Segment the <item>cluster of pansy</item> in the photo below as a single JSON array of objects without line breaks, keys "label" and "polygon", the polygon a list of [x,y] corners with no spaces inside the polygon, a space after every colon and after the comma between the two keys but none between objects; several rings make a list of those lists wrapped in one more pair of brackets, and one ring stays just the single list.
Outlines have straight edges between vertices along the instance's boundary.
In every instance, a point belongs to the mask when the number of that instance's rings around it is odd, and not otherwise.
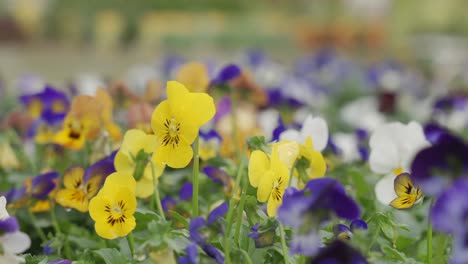
[{"label": "cluster of pansy", "polygon": [[[394,122],[400,92],[409,85],[416,87],[413,73],[395,63],[377,64],[362,72],[354,63],[330,50],[300,60],[291,71],[259,53],[251,53],[242,60],[243,69],[233,63],[218,69],[211,63],[187,63],[175,57],[164,61],[158,71],[150,67],[132,69],[127,79],[128,87],[124,82],[108,83],[102,78],[81,75],[71,86],[72,100],[63,92],[46,85],[43,91],[22,96],[21,101],[28,111],[28,136],[37,144],[34,151],[39,154],[31,177],[5,193],[12,209],[26,208],[32,224],[39,234],[42,228],[34,218],[43,212],[50,212],[55,226],[55,236],[40,234],[44,248],[63,249],[65,257],[72,259],[78,255],[67,254],[67,239],[56,220],[55,207],[60,204],[72,216],[88,212],[98,236],[112,240],[126,237],[134,261],[140,257],[134,251],[133,232],[141,243],[143,235],[138,231],[147,227],[140,218],[147,208],[157,212],[164,226],[168,221],[186,241],[168,250],[171,261],[175,261],[172,250],[176,249],[179,263],[199,263],[209,259],[218,263],[250,260],[247,252],[257,249],[274,248],[283,255],[285,262],[304,255],[310,263],[367,263],[371,257],[358,251],[349,241],[357,230],[367,229],[366,221],[372,213],[360,208],[353,197],[358,187],[346,181],[347,175],[339,175],[343,167],[368,166],[372,173],[384,176],[375,184],[374,193],[377,200],[396,209],[409,209],[422,201],[423,196],[433,196],[435,200],[431,213],[435,229],[453,234],[452,263],[465,263],[468,228],[466,224],[467,146],[464,140],[437,126],[422,127],[416,120],[406,123]],[[433,119],[459,131],[465,127],[466,96],[450,95],[435,99]],[[0,139],[0,173],[22,170],[11,142]],[[164,250],[164,242],[143,242],[138,251]],[[349,80],[358,81],[360,88],[348,98],[341,98]],[[255,246],[236,241],[247,231]],[[423,91],[411,90],[410,103],[425,103],[415,99]],[[332,226],[333,239],[325,238],[322,231]],[[168,82],[164,94],[158,79],[176,79]],[[457,221],[455,225],[447,225],[443,218],[446,214]],[[192,181],[187,181],[188,165],[193,167]],[[40,152],[44,145],[53,158]],[[368,174],[363,183],[375,182]],[[71,260],[56,260],[51,263],[69,263]],[[376,92],[373,96],[359,96],[370,91]],[[240,251],[243,257],[231,258]],[[332,104],[331,97],[336,95],[336,104]],[[207,192],[199,195],[200,186]],[[160,200],[160,189],[166,197]],[[335,106],[331,115],[329,105]]]}]

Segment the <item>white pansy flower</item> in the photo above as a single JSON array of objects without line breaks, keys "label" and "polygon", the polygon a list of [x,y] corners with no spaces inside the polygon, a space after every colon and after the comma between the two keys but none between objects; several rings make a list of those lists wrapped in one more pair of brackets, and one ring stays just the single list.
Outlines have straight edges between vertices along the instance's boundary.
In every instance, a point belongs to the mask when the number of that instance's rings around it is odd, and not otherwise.
[{"label": "white pansy flower", "polygon": [[320,152],[324,150],[327,145],[328,141],[328,127],[326,122],[323,118],[319,117],[313,117],[310,114],[305,120],[302,127],[300,131],[293,129],[289,129],[281,133],[279,137],[280,141],[285,140],[292,140],[304,145],[308,136],[313,140],[314,151],[315,150]]},{"label": "white pansy flower", "polygon": [[375,192],[378,200],[382,203],[388,205],[393,200],[398,197],[394,190],[394,179],[403,172],[410,173],[409,168],[415,155],[422,149],[430,145],[426,139],[422,128],[420,124],[415,122],[411,122],[407,125],[397,122],[391,122],[383,125],[379,127],[372,133],[369,144],[370,148],[369,165],[373,172],[386,175],[375,185]]}]

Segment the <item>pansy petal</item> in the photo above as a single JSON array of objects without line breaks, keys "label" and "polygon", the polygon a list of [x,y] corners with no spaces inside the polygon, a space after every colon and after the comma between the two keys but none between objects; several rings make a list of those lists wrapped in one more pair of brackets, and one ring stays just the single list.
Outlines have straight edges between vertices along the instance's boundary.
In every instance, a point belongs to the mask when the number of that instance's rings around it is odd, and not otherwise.
[{"label": "pansy petal", "polygon": [[391,206],[397,209],[406,209],[411,208],[414,204],[416,200],[416,195],[402,195],[404,196],[400,196],[391,201],[390,206]]},{"label": "pansy petal", "polygon": [[15,232],[13,233],[8,233],[3,235],[2,240],[2,245],[4,250],[12,253],[17,254],[21,253],[25,251],[30,247],[31,243],[31,241],[28,235],[22,232]]},{"label": "pansy petal", "polygon": [[288,129],[280,134],[279,139],[280,141],[287,140],[291,140],[300,143],[304,143],[302,142],[301,142],[301,138],[300,133],[296,130],[292,129]]},{"label": "pansy petal", "polygon": [[261,177],[258,185],[257,194],[257,198],[259,202],[266,202],[268,199],[272,190],[274,181],[275,181],[274,174],[272,171],[266,171],[262,177]]},{"label": "pansy petal", "polygon": [[256,150],[252,152],[252,153],[249,160],[248,170],[248,174],[250,183],[253,187],[257,187],[260,181],[260,180],[270,166],[270,162],[267,156],[264,152],[257,150]]},{"label": "pansy petal", "polygon": [[327,165],[325,160],[323,156],[320,152],[316,151],[312,151],[311,153],[310,168],[311,172],[310,170],[309,178],[313,179],[323,177],[325,174],[327,169]]},{"label": "pansy petal", "polygon": [[402,173],[396,177],[394,183],[394,187],[395,193],[399,196],[410,195],[415,187],[412,182],[409,174],[407,173]]},{"label": "pansy petal", "polygon": [[155,160],[160,163],[165,164],[170,167],[175,168],[184,168],[189,164],[192,159],[193,155],[193,151],[191,145],[180,144],[174,148],[170,145],[164,146],[160,146],[154,155],[155,155]]},{"label": "pansy petal", "polygon": [[314,149],[320,152],[324,150],[327,145],[328,141],[328,127],[326,122],[323,118],[319,117],[313,118],[310,114],[305,120],[302,127],[301,132],[301,139],[303,144],[306,138],[310,136],[313,140],[314,144]]},{"label": "pansy petal", "polygon": [[66,188],[73,189],[77,188],[81,185],[83,184],[85,171],[82,167],[76,166],[70,168],[65,172],[64,179],[64,185]]},{"label": "pansy petal", "polygon": [[267,207],[267,212],[268,216],[272,217],[276,216],[276,215],[278,208],[281,204],[281,200],[279,200],[279,201],[273,198],[273,196],[272,194],[268,200]]},{"label": "pansy petal", "polygon": [[396,177],[396,176],[392,174],[388,174],[376,183],[375,190],[376,197],[378,201],[385,205],[389,205],[394,199],[398,197],[394,190],[394,181]]},{"label": "pansy petal", "polygon": [[136,186],[135,195],[139,198],[146,198],[152,195],[154,191],[154,187],[153,180],[151,179],[147,179],[144,177],[138,181],[136,182]]}]

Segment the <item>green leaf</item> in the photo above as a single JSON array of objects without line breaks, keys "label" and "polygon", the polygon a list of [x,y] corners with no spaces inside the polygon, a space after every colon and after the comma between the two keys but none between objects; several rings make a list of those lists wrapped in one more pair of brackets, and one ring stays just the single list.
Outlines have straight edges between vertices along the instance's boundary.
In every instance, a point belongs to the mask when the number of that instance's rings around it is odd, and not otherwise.
[{"label": "green leaf", "polygon": [[102,248],[104,249],[95,250],[94,253],[100,257],[106,264],[127,264],[130,262],[127,257],[121,254],[117,249],[113,248]]}]

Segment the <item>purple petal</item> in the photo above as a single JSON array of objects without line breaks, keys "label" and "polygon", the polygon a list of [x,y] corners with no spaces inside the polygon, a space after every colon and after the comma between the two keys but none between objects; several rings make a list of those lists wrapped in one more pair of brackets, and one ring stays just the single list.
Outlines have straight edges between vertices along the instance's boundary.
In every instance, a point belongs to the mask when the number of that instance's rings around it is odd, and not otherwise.
[{"label": "purple petal", "polygon": [[32,196],[33,196],[38,199],[43,199],[47,198],[48,194],[56,187],[55,179],[57,179],[59,175],[59,173],[54,171],[53,172],[45,173],[37,176],[32,179],[32,183],[31,192]]},{"label": "purple petal", "polygon": [[8,218],[1,220],[0,221],[0,234],[8,233],[12,233],[18,231],[19,229],[19,225],[17,220],[16,217],[8,217]]},{"label": "purple petal", "polygon": [[350,225],[351,230],[354,231],[358,229],[362,230],[366,230],[368,229],[368,225],[367,224],[364,220],[358,219],[354,220],[353,220]]},{"label": "purple petal", "polygon": [[221,83],[225,83],[233,79],[238,77],[241,73],[241,69],[236,65],[234,64],[230,64],[222,68],[217,77],[217,81]]},{"label": "purple petal", "polygon": [[225,202],[223,202],[223,203],[211,211],[207,218],[207,222],[209,226],[211,224],[226,214],[229,208],[228,204]]},{"label": "purple petal", "polygon": [[206,224],[205,220],[201,217],[197,217],[193,219],[192,219],[189,226],[190,238],[190,239],[196,243],[201,245],[205,243],[206,243],[206,239],[204,238],[200,232],[200,229],[206,226]]},{"label": "purple petal", "polygon": [[188,183],[183,184],[179,192],[179,196],[181,200],[188,201],[189,201],[192,199],[193,191],[193,184],[190,182],[186,182]]}]

